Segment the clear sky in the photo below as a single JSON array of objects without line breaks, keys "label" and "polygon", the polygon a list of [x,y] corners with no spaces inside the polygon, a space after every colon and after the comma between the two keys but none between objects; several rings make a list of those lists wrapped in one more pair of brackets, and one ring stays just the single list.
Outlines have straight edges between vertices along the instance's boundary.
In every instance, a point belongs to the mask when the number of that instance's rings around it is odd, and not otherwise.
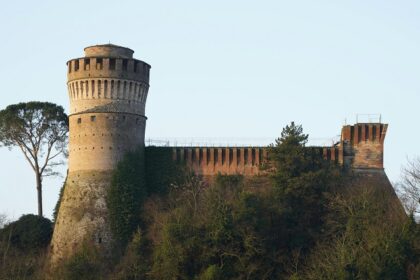
[{"label": "clear sky", "polygon": [[[418,120],[420,99],[420,1],[331,1],[314,0],[291,1],[226,1],[160,1],[9,1],[1,0],[0,35],[0,73],[1,109],[12,103],[35,100],[56,102],[68,109],[65,61],[82,56],[84,47],[108,42],[133,48],[136,57],[152,65],[149,96],[146,107],[147,121],[146,138],[171,137],[240,137],[251,138],[255,137],[276,138],[286,124],[292,120],[300,123],[311,138],[330,138],[338,135],[344,122],[353,123],[357,113],[381,113],[389,128],[385,146],[385,169],[392,181],[398,180],[401,167],[408,157],[420,155]],[[36,213],[35,176],[19,151],[0,148],[0,212],[17,219],[22,213]],[[44,207],[47,217],[51,216],[63,178],[45,179],[44,194]]]}]

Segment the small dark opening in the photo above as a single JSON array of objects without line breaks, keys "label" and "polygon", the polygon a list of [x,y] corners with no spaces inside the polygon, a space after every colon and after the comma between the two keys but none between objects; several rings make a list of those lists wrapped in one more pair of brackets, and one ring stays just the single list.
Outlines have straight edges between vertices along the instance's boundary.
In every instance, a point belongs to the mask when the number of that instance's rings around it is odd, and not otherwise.
[{"label": "small dark opening", "polygon": [[116,60],[112,58],[109,60],[109,69],[111,70],[115,70],[116,66]]},{"label": "small dark opening", "polygon": [[122,70],[127,71],[128,67],[128,60],[124,59],[122,62]]},{"label": "small dark opening", "polygon": [[79,69],[79,60],[75,60],[75,71],[78,71]]},{"label": "small dark opening", "polygon": [[91,121],[95,121],[96,120],[96,116],[91,116],[90,119],[91,117]]},{"label": "small dark opening", "polygon": [[226,161],[226,149],[222,149],[222,163],[223,165]]},{"label": "small dark opening", "polygon": [[244,163],[245,165],[249,163],[248,160],[248,149],[244,149]]},{"label": "small dark opening", "polygon": [[138,67],[138,61],[135,61],[134,64],[134,71],[135,73],[139,70],[137,69]]},{"label": "small dark opening", "polygon": [[77,122],[79,125],[82,121],[82,119],[80,118],[78,118]]},{"label": "small dark opening", "polygon": [[90,59],[88,58],[86,59],[84,59],[84,70],[90,70]]},{"label": "small dark opening", "polygon": [[96,68],[98,70],[102,70],[103,66],[103,59],[101,58],[97,58],[96,63],[97,61]]},{"label": "small dark opening", "polygon": [[365,140],[364,138],[365,141],[369,140],[370,137],[369,132],[369,126],[365,126]]},{"label": "small dark opening", "polygon": [[101,244],[102,242],[102,238],[100,236],[98,239],[98,243]]}]

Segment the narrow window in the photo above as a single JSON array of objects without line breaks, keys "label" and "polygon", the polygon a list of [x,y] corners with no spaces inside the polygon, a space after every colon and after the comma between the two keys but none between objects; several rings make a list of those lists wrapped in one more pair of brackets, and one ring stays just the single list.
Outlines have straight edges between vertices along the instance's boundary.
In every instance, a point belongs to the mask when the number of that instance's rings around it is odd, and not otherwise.
[{"label": "narrow window", "polygon": [[122,64],[122,69],[123,71],[127,71],[128,67],[128,60],[127,59],[123,59]]},{"label": "narrow window", "polygon": [[112,57],[109,61],[109,69],[111,70],[115,70],[116,66],[116,60],[113,58]]},{"label": "narrow window", "polygon": [[79,125],[82,121],[82,119],[80,118],[78,118],[77,122]]},{"label": "narrow window", "polygon": [[75,60],[75,71],[78,71],[79,69],[79,60]]},{"label": "narrow window", "polygon": [[96,115],[95,117],[94,115],[90,117],[90,118],[93,123],[96,119]]},{"label": "narrow window", "polygon": [[134,64],[134,72],[137,73],[138,69],[137,70],[138,66],[138,61],[135,61]]},{"label": "narrow window", "polygon": [[68,73],[71,73],[71,68],[72,64],[70,60],[68,63]]}]

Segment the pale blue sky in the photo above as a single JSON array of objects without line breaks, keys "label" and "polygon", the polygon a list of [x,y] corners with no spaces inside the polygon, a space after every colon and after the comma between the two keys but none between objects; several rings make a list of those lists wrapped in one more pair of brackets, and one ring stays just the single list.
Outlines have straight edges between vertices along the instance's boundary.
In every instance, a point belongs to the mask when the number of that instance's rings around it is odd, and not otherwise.
[{"label": "pale blue sky", "polygon": [[[420,98],[420,1],[414,1],[222,1],[74,1],[1,1],[0,34],[2,40],[0,46],[1,59],[0,76],[1,94],[0,109],[12,103],[34,100],[51,101],[62,105],[68,110],[65,62],[71,58],[82,56],[84,46],[109,42],[133,48],[136,57],[152,65],[149,98],[146,106],[147,122],[146,137],[277,137],[285,125],[292,120],[302,124],[306,133],[313,138],[333,137],[339,134],[343,121],[354,122],[356,113],[382,113],[384,121],[390,124],[385,149],[385,168],[392,181],[398,180],[401,165],[405,163],[407,156],[420,155],[418,123]],[[19,151],[9,151],[3,148],[0,152],[0,212],[17,219],[21,213],[36,213],[36,197],[34,177],[30,168]],[[46,180],[44,188],[44,206],[46,215],[50,218],[63,178]]]}]

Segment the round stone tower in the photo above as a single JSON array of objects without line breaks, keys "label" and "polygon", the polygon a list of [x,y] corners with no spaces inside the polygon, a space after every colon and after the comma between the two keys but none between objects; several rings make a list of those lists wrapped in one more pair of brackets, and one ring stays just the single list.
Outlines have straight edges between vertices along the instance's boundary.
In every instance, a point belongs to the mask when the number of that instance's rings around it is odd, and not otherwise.
[{"label": "round stone tower", "polygon": [[84,49],[85,57],[73,59],[67,62],[68,92],[70,103],[69,125],[70,129],[69,138],[69,161],[68,173],[55,227],[51,247],[51,260],[52,264],[69,257],[75,252],[86,242],[93,244],[104,252],[109,251],[112,239],[109,228],[105,198],[107,189],[110,184],[111,172],[127,152],[144,148],[145,124],[146,124],[145,107],[149,85],[149,77],[150,65],[142,61],[133,58],[134,50],[110,44],[89,46]]}]

